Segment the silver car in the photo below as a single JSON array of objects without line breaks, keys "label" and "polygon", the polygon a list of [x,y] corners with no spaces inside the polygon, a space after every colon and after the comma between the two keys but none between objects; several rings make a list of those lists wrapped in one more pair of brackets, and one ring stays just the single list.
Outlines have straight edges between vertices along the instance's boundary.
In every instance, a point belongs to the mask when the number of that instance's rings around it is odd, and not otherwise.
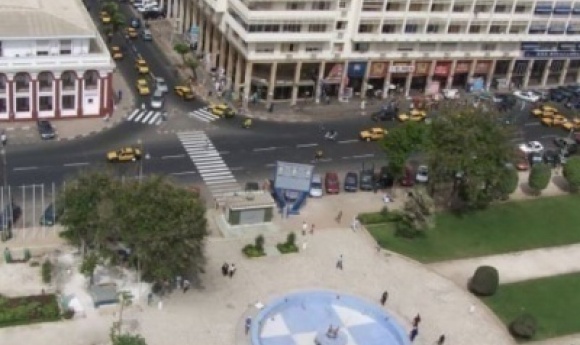
[{"label": "silver car", "polygon": [[151,97],[150,102],[150,107],[153,109],[157,110],[163,108],[164,102],[164,93],[162,92],[158,89],[157,88]]},{"label": "silver car", "polygon": [[168,92],[168,86],[164,78],[159,77],[155,77],[157,78],[154,78],[155,86],[156,90],[157,90],[164,94]]}]

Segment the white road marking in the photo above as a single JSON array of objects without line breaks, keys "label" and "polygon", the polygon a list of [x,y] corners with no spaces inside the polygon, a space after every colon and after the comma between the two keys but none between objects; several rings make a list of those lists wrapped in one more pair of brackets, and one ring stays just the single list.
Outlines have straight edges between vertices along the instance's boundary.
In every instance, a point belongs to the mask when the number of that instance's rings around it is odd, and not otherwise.
[{"label": "white road marking", "polygon": [[197,173],[194,171],[184,171],[182,172],[171,173],[171,175],[177,175],[175,176],[186,175],[193,175]]},{"label": "white road marking", "polygon": [[318,146],[318,143],[311,143],[307,144],[300,144],[296,145],[296,148],[301,148],[314,147]]},{"label": "white road marking", "polygon": [[363,155],[355,155],[351,157],[353,158],[370,158],[375,156],[375,154],[365,154]]},{"label": "white road marking", "polygon": [[89,163],[87,162],[79,162],[77,163],[68,163],[63,165],[63,166],[68,167],[85,166],[89,165]]},{"label": "white road marking", "polygon": [[338,141],[338,143],[343,144],[358,142],[360,141],[357,139],[349,139],[351,140],[346,140]]},{"label": "white road marking", "polygon": [[161,159],[166,159],[183,158],[187,156],[184,154],[178,154],[176,155],[170,155],[162,156]]},{"label": "white road marking", "polygon": [[266,148],[257,148],[253,149],[253,152],[259,152],[268,151],[272,151],[277,149],[277,147],[268,147]]},{"label": "white road marking", "polygon": [[39,168],[37,167],[34,166],[30,167],[16,167],[12,169],[15,171],[21,171],[36,170]]}]

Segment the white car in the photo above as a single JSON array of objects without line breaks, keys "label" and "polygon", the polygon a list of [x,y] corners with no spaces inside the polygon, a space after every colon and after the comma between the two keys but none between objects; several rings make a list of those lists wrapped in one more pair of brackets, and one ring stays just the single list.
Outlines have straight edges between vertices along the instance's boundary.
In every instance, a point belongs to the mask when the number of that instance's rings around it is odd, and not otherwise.
[{"label": "white car", "polygon": [[317,174],[314,174],[312,178],[311,184],[310,193],[309,193],[311,197],[322,197],[323,193],[322,179],[321,175]]},{"label": "white car", "polygon": [[158,88],[151,97],[150,104],[151,108],[157,110],[163,108],[164,102],[163,92],[161,92]]},{"label": "white car", "polygon": [[513,95],[518,98],[525,101],[532,102],[537,102],[539,101],[541,97],[536,93],[532,91],[526,91],[516,90],[518,91],[514,91]]},{"label": "white car", "polygon": [[537,153],[543,152],[544,148],[542,144],[540,142],[536,141],[529,141],[531,142],[524,143],[520,145],[519,144],[519,149],[526,154],[537,152],[539,152]]},{"label": "white car", "polygon": [[155,77],[154,79],[156,90],[158,90],[163,93],[167,93],[169,89],[168,90],[168,86],[164,78],[159,77]]},{"label": "white car", "polygon": [[155,3],[144,3],[143,5],[139,6],[136,7],[136,10],[141,13],[145,12],[149,12],[149,11],[153,12],[157,12],[160,10],[157,4]]},{"label": "white car", "polygon": [[428,174],[428,167],[424,165],[422,165],[417,168],[416,176],[415,178],[418,183],[427,183],[429,179]]}]

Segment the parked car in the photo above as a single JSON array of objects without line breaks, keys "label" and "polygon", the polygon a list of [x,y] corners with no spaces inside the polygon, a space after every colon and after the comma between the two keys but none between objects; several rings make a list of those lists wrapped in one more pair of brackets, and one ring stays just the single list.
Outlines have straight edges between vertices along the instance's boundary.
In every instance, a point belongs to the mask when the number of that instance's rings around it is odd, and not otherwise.
[{"label": "parked car", "polygon": [[519,149],[523,152],[528,154],[534,152],[542,152],[544,149],[543,145],[540,142],[536,141],[529,141],[531,142],[524,143],[520,145],[519,144]]},{"label": "parked car", "polygon": [[56,137],[56,133],[53,127],[49,121],[45,120],[40,120],[38,121],[37,122],[37,128],[41,139],[46,140],[54,139]]},{"label": "parked car", "polygon": [[403,177],[400,180],[400,184],[405,187],[410,187],[414,186],[415,182],[415,177],[413,173],[413,169],[409,166],[406,166],[405,169]]},{"label": "parked car", "polygon": [[566,101],[574,95],[570,92],[562,89],[553,89],[551,90],[550,91],[550,100],[556,102],[564,102]]},{"label": "parked car", "polygon": [[360,172],[360,176],[359,185],[360,190],[369,191],[374,189],[375,187],[374,171],[369,169],[370,170],[363,170]]},{"label": "parked car", "polygon": [[417,168],[415,179],[418,183],[427,183],[429,178],[428,173],[428,168],[426,165],[422,165]]},{"label": "parked car", "polygon": [[555,167],[560,164],[559,153],[553,150],[546,150],[543,154],[543,163],[553,166],[551,167]]},{"label": "parked car", "polygon": [[356,192],[358,189],[358,174],[355,172],[348,172],[345,177],[344,182],[344,190],[347,192]]},{"label": "parked car", "polygon": [[45,210],[41,216],[39,222],[40,226],[53,226],[57,223],[59,216],[60,218],[59,210],[56,208],[54,203],[51,203]]},{"label": "parked car", "polygon": [[378,174],[377,179],[378,187],[382,189],[391,188],[394,184],[394,180],[389,172],[389,168],[386,166],[382,166]]},{"label": "parked car", "polygon": [[526,155],[526,154],[519,150],[516,150],[515,154],[514,155],[514,167],[519,171],[525,171],[529,170],[530,166],[530,164]]},{"label": "parked car", "polygon": [[564,150],[569,154],[573,154],[577,152],[578,150],[578,145],[576,141],[574,139],[565,137],[560,137],[555,139],[554,138],[554,143],[559,149]]},{"label": "parked car", "polygon": [[542,152],[532,152],[528,154],[528,159],[531,166],[535,165],[536,164],[543,163],[543,156]]},{"label": "parked car", "polygon": [[142,37],[144,41],[152,41],[153,39],[153,37],[151,31],[148,29],[144,29],[142,32]]},{"label": "parked car", "polygon": [[320,174],[314,174],[311,181],[310,192],[311,193],[309,193],[311,197],[322,197],[323,193],[322,178]]},{"label": "parked car", "polygon": [[9,231],[12,227],[15,222],[19,219],[22,213],[21,207],[17,205],[13,202],[6,202],[4,209],[0,214],[0,231]]},{"label": "parked car", "polygon": [[325,175],[325,189],[327,194],[338,194],[340,191],[340,182],[338,176],[335,172],[327,172]]},{"label": "parked car", "polygon": [[517,90],[513,92],[513,95],[519,99],[529,102],[537,102],[540,100],[540,96],[534,92],[532,91]]}]

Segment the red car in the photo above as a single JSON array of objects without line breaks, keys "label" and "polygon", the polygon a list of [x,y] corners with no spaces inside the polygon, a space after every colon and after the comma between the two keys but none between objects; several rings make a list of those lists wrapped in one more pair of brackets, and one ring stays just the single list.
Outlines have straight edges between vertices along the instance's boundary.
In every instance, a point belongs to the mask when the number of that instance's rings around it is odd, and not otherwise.
[{"label": "red car", "polygon": [[406,187],[410,187],[414,186],[415,182],[415,175],[412,168],[410,166],[406,166],[404,175],[400,180],[400,185]]},{"label": "red car", "polygon": [[518,171],[526,171],[530,169],[530,166],[529,161],[526,155],[522,152],[518,150],[517,150],[515,154],[514,165]]},{"label": "red car", "polygon": [[326,192],[328,194],[338,194],[340,191],[340,182],[337,173],[333,172],[327,172],[325,175],[324,183]]}]

